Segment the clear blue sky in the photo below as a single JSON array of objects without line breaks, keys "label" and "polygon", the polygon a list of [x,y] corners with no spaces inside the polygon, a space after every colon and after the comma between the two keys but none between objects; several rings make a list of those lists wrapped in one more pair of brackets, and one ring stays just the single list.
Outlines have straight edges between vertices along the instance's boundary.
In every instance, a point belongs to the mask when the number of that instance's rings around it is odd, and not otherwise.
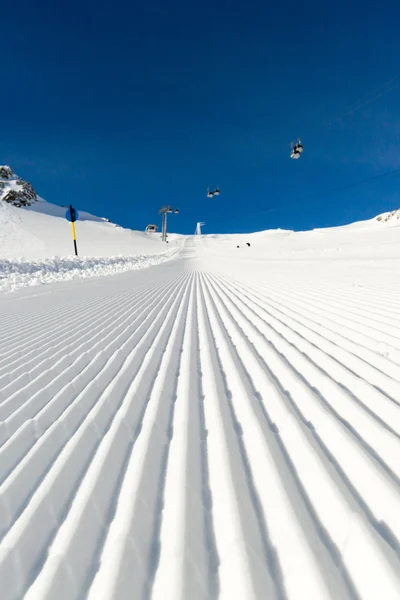
[{"label": "clear blue sky", "polygon": [[[191,234],[198,220],[206,221],[205,232],[253,231],[273,227],[300,229],[340,224],[368,217],[400,206],[400,175],[377,179],[354,188],[314,198],[310,196],[400,167],[400,87],[386,92],[385,83],[400,73],[400,3],[396,0],[357,2],[350,0],[327,3],[320,0],[269,3],[264,0],[145,1],[62,0],[14,0],[2,6],[0,52],[2,58],[0,164],[9,164],[48,201],[74,205],[136,230],[158,220],[157,210],[164,202],[180,208],[180,214],[171,218],[170,229]],[[289,142],[300,135],[306,148],[300,161],[289,160]],[[332,118],[371,93],[373,100],[331,123]],[[205,197],[207,186],[220,186],[221,196],[210,200]]]}]

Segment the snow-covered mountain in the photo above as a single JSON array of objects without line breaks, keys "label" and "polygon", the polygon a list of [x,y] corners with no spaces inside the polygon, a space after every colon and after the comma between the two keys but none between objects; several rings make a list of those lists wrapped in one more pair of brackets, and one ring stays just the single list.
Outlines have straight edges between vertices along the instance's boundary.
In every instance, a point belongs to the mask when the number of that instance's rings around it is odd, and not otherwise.
[{"label": "snow-covered mountain", "polygon": [[23,207],[30,206],[39,201],[39,198],[31,184],[22,179],[15,174],[10,166],[6,165],[4,166],[0,166],[0,201],[4,201],[17,207]]},{"label": "snow-covered mountain", "polygon": [[[67,206],[59,206],[46,201],[37,194],[31,185],[15,174],[10,166],[0,166],[0,258],[9,258],[40,259],[52,257],[67,257],[74,254],[70,224],[65,217],[67,210]],[[76,224],[76,231],[79,255],[85,257],[97,257],[154,255],[166,252],[170,248],[161,242],[161,236],[124,228],[112,223],[105,217],[100,217],[80,210],[78,199],[72,198],[71,202],[79,210],[79,219]]]},{"label": "snow-covered mountain", "polygon": [[78,200],[72,197],[71,202],[79,210],[79,218],[75,225],[79,258],[75,257],[70,224],[66,218],[67,207],[49,203],[36,194],[32,186],[16,175],[9,166],[2,166],[0,170],[1,179],[0,198],[0,291],[12,291],[21,287],[80,278],[94,277],[140,269],[169,260],[179,249],[174,236],[170,237],[168,246],[161,241],[161,235],[123,228],[111,222],[106,217],[99,217],[80,210]]},{"label": "snow-covered mountain", "polygon": [[[0,289],[14,290],[22,286],[56,280],[119,272],[162,262],[179,249],[187,236],[170,235],[168,246],[161,242],[161,233],[149,233],[123,228],[105,219],[80,210],[78,200],[74,198],[70,200],[79,211],[79,219],[76,224],[77,241],[80,263],[75,259],[70,224],[65,217],[68,208],[47,202],[37,195],[29,184],[13,173],[10,167],[0,167],[2,187],[0,205]],[[225,254],[228,261],[235,252],[235,261],[251,261],[256,256],[271,260],[313,259],[320,256],[354,259],[367,256],[373,259],[400,256],[400,249],[398,229],[400,225],[400,210],[381,214],[375,218],[340,227],[334,227],[301,232],[279,230],[269,230],[246,234],[204,235],[201,239],[203,252]]]},{"label": "snow-covered mountain", "polygon": [[[0,258],[17,258],[33,259],[55,257],[67,257],[73,254],[70,225],[65,216],[68,207],[47,202],[37,195],[32,186],[14,173],[10,166],[0,166]],[[379,215],[372,219],[340,227],[317,229],[307,232],[297,232],[278,230],[261,231],[250,234],[204,235],[205,244],[214,239],[230,250],[247,243],[259,248],[267,244],[269,253],[280,256],[283,254],[302,251],[311,249],[316,246],[326,252],[332,249],[332,243],[336,250],[345,242],[358,244],[355,230],[368,231],[371,242],[381,235],[382,229],[400,226],[400,209]],[[108,257],[117,255],[158,254],[172,248],[182,236],[171,235],[169,239],[171,243],[168,247],[162,243],[160,234],[149,233],[123,228],[111,222],[105,217],[101,217],[79,210],[78,200],[74,198],[70,200],[79,211],[79,219],[76,225],[79,254],[86,257]]]}]

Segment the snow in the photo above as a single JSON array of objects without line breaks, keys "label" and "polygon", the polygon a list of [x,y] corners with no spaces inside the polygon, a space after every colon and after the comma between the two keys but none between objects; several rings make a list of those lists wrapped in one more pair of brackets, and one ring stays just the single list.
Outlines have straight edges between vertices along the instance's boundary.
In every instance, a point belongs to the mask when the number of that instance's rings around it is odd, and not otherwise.
[{"label": "snow", "polygon": [[40,259],[33,261],[29,261],[22,259],[8,259],[0,260],[0,292],[13,291],[21,287],[31,286],[75,279],[104,276],[147,267],[162,263],[173,258],[177,250],[172,251],[157,255],[125,257],[121,256],[105,258],[82,258],[76,257]]},{"label": "snow", "polygon": [[[0,258],[18,258],[33,259],[55,257],[67,257],[75,254],[71,232],[71,225],[65,217],[67,208],[54,205],[41,200],[28,208],[19,208],[0,201]],[[166,251],[166,244],[161,242],[161,235],[148,233],[126,229],[83,211],[79,211],[79,219],[75,224],[79,257],[106,257],[162,254]],[[175,238],[171,236],[171,243]]]},{"label": "snow", "polygon": [[[396,216],[313,232],[268,231],[245,235],[175,236],[167,250],[158,237],[124,230],[94,218],[77,222],[78,240],[86,249],[81,258],[70,257],[69,224],[61,217],[36,210],[0,207],[9,232],[0,263],[0,313],[0,576],[3,600],[122,599],[145,600],[339,600],[400,600],[400,221]],[[55,253],[65,235],[65,252]]]},{"label": "snow", "polygon": [[[170,235],[170,245],[162,243],[160,234],[148,233],[126,229],[83,211],[79,211],[79,218],[75,225],[79,257],[75,257],[70,224],[65,217],[67,208],[48,203],[39,198],[31,207],[18,208],[0,200],[0,292],[13,291],[21,287],[82,278],[103,276],[146,267],[164,262],[174,256],[178,249],[177,241],[180,236]],[[8,187],[16,182],[10,181]]]}]

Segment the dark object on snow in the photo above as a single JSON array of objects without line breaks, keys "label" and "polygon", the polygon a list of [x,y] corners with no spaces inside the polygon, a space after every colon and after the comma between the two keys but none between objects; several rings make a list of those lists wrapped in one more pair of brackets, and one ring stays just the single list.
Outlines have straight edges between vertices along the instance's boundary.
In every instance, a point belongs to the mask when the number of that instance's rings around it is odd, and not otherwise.
[{"label": "dark object on snow", "polygon": [[239,245],[237,245],[237,248],[239,248]]},{"label": "dark object on snow", "polygon": [[250,247],[250,243],[247,242],[246,244],[249,248]]}]

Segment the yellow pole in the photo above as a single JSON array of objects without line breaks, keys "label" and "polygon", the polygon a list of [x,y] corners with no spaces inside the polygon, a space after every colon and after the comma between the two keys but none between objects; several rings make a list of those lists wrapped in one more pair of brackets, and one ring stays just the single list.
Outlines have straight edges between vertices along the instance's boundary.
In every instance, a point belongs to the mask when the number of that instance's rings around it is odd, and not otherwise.
[{"label": "yellow pole", "polygon": [[75,255],[78,256],[75,227],[75,220],[76,214],[71,204],[69,208],[70,209],[71,225],[73,242],[74,242]]}]

